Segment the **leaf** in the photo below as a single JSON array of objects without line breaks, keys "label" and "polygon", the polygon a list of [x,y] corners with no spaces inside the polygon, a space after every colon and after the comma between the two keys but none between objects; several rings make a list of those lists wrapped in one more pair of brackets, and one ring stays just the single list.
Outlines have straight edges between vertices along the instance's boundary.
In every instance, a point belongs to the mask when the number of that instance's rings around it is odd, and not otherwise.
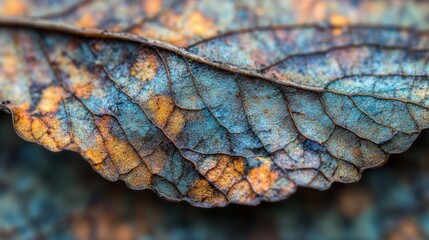
[{"label": "leaf", "polygon": [[[259,8],[249,5],[248,18],[237,20],[237,25],[207,25],[208,5],[197,3],[176,4],[180,23],[202,23],[201,34],[186,35],[186,29],[177,33],[181,41],[167,41],[180,47],[138,36],[150,35],[133,27],[130,34],[96,30],[105,27],[100,19],[90,31],[49,21],[20,18],[1,18],[0,83],[0,99],[4,99],[3,105],[13,113],[15,129],[20,136],[29,141],[38,143],[53,151],[70,150],[79,152],[101,175],[113,181],[120,179],[133,189],[153,188],[159,195],[172,200],[184,200],[201,207],[223,206],[228,203],[253,204],[284,199],[294,192],[297,186],[327,189],[333,181],[350,182],[359,180],[362,170],[382,165],[390,154],[405,151],[429,121],[428,100],[428,33],[419,27],[429,13],[424,2],[397,3],[374,19],[374,26],[362,21],[372,15],[358,12],[374,7],[373,3],[364,1],[356,6],[351,1],[346,5],[326,4],[325,8],[362,14],[356,20],[333,14],[329,24],[311,23],[316,15],[307,9],[287,6],[288,11],[297,10],[312,17],[305,23],[275,10],[276,2],[268,2],[264,9],[270,13],[255,21]],[[99,11],[95,0],[94,8],[78,5],[61,20],[78,26],[75,18],[84,11]],[[175,19],[160,7],[159,16],[153,18],[157,34],[163,35],[162,18]],[[237,19],[241,4],[225,1],[233,6],[231,19]],[[266,22],[294,23],[289,25],[262,25],[264,18]],[[216,15],[219,19],[229,16],[227,11]],[[420,13],[401,15],[403,9]],[[398,25],[378,24],[386,19]],[[213,34],[208,26],[213,26],[219,33]],[[117,24],[109,29],[117,30]]]}]

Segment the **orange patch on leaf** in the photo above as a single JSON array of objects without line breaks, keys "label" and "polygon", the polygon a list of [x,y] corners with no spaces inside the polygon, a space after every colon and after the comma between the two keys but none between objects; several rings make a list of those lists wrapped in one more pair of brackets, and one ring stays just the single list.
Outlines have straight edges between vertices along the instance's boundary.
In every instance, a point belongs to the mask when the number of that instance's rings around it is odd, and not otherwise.
[{"label": "orange patch on leaf", "polygon": [[155,174],[159,174],[162,173],[165,167],[165,165],[169,159],[169,155],[160,147],[157,147],[154,151],[153,153],[148,156],[143,158],[143,161],[147,164],[150,169],[151,172]]},{"label": "orange patch on leaf", "polygon": [[0,6],[0,14],[10,16],[16,16],[25,15],[28,11],[28,9],[27,4],[26,4],[21,0],[5,0]]},{"label": "orange patch on leaf", "polygon": [[193,35],[201,36],[205,34],[209,31],[209,32],[216,28],[212,20],[207,18],[204,16],[199,12],[194,12],[189,15],[189,16],[185,21],[183,31],[191,31]]},{"label": "orange patch on leaf", "polygon": [[112,125],[115,124],[112,118],[108,116],[103,116],[105,117],[97,118],[97,125],[103,137],[104,141],[104,145],[110,156],[115,163],[118,168],[118,170],[121,174],[126,173],[137,166],[141,163],[140,157],[131,145],[131,144],[126,141],[122,140],[118,138],[120,136],[114,136],[111,131]]},{"label": "orange patch on leaf", "polygon": [[145,0],[147,1],[143,1],[143,8],[148,17],[152,17],[159,13],[160,12],[162,8],[163,0]]},{"label": "orange patch on leaf", "polygon": [[262,195],[269,190],[279,177],[277,172],[271,171],[271,165],[270,160],[265,158],[259,157],[259,159],[262,163],[260,166],[252,169],[250,171],[247,178],[250,183],[252,187],[257,193]]},{"label": "orange patch on leaf", "polygon": [[85,99],[89,98],[91,96],[93,89],[93,85],[89,83],[85,83],[87,84],[78,84],[74,86],[73,90],[77,97]]},{"label": "orange patch on leaf", "polygon": [[218,163],[215,168],[209,171],[206,176],[212,182],[222,190],[226,191],[236,183],[241,180],[244,173],[244,159],[239,157],[232,157],[225,155],[223,155],[218,158]]},{"label": "orange patch on leaf", "polygon": [[148,81],[154,78],[156,75],[158,71],[159,67],[159,60],[155,54],[146,50],[141,50],[136,60],[131,69],[131,73],[130,74],[138,79],[138,80],[143,81]]},{"label": "orange patch on leaf", "polygon": [[345,17],[340,15],[332,15],[329,20],[332,25],[336,27],[332,30],[332,34],[335,36],[341,35],[343,31],[343,28],[347,26],[349,24],[349,20]]},{"label": "orange patch on leaf", "polygon": [[257,196],[255,192],[252,189],[249,183],[249,182],[242,180],[244,181],[239,182],[232,186],[230,190],[228,192],[228,196],[231,200],[232,202],[241,203],[249,203],[253,202],[256,198]]},{"label": "orange patch on leaf", "polygon": [[185,125],[186,121],[185,117],[181,111],[176,109],[172,114],[165,128],[165,132],[170,135],[168,136],[173,139],[176,139],[178,136],[182,131]]},{"label": "orange patch on leaf", "polygon": [[130,188],[139,190],[149,188],[151,183],[151,178],[152,174],[151,173],[144,164],[141,164],[130,172],[122,177],[122,178],[127,184]]},{"label": "orange patch on leaf", "polygon": [[91,13],[86,13],[80,17],[75,23],[76,26],[82,28],[91,28],[95,27],[97,22],[96,20]]},{"label": "orange patch on leaf", "polygon": [[157,95],[150,99],[147,103],[147,107],[149,111],[153,114],[155,123],[159,126],[163,128],[167,123],[170,117],[174,110],[174,103],[172,99],[166,96],[161,95]]},{"label": "orange patch on leaf", "polygon": [[2,65],[1,69],[5,74],[6,76],[12,78],[10,79],[14,79],[13,76],[17,74],[18,70],[19,58],[18,60],[17,54],[9,53],[7,53],[2,56]]},{"label": "orange patch on leaf", "polygon": [[200,202],[205,203],[211,205],[222,205],[226,203],[227,199],[221,194],[215,191],[213,187],[210,185],[208,181],[202,179],[198,179],[193,185],[188,194],[190,198],[196,201],[196,202]]},{"label": "orange patch on leaf", "polygon": [[36,108],[38,110],[43,114],[50,113],[54,113],[57,111],[60,104],[62,100],[66,93],[62,87],[54,86],[50,86],[43,90],[41,98]]}]

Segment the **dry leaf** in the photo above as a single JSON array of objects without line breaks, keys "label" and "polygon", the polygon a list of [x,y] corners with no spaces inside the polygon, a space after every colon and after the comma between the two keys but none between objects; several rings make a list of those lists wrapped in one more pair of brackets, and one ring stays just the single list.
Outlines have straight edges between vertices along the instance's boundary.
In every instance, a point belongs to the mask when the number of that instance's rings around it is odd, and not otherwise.
[{"label": "dry leaf", "polygon": [[[22,17],[0,17],[0,94],[4,107],[13,113],[15,127],[19,135],[29,141],[38,143],[53,151],[66,149],[79,152],[101,175],[111,180],[123,179],[132,189],[153,189],[162,196],[172,200],[184,200],[201,207],[223,206],[229,203],[250,204],[284,199],[294,192],[297,186],[327,189],[333,181],[350,182],[359,180],[362,170],[384,164],[389,154],[401,152],[408,148],[421,130],[429,124],[428,96],[428,56],[429,34],[425,28],[428,23],[429,3],[421,1],[345,1],[341,4],[324,1],[288,1],[284,0],[252,5],[249,1],[179,1],[175,2],[139,1],[131,3],[127,1],[86,1],[82,2],[66,1],[62,6],[50,5],[41,9],[18,3],[2,14]],[[9,1],[0,1],[0,6],[8,6]],[[224,10],[213,10],[216,5],[222,5]]]}]

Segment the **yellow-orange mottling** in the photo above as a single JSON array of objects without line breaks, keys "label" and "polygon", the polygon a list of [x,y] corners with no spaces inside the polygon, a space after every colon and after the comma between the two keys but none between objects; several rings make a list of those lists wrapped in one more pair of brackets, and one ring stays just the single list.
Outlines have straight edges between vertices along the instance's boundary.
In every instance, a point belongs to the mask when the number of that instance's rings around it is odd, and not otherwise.
[{"label": "yellow-orange mottling", "polygon": [[260,157],[259,160],[260,160],[262,164],[258,167],[251,169],[247,177],[252,187],[257,193],[262,195],[270,189],[270,188],[275,182],[279,177],[278,173],[270,170],[271,165],[270,160],[265,158]]},{"label": "yellow-orange mottling", "polygon": [[199,12],[194,12],[189,15],[189,17],[185,20],[184,31],[191,31],[194,35],[201,36],[215,29],[215,26],[212,20],[207,18],[204,16]]},{"label": "yellow-orange mottling", "polygon": [[91,147],[93,148],[89,148],[85,153],[87,157],[91,160],[91,163],[96,164],[97,164],[101,163],[104,159],[106,154],[104,150],[99,148],[100,147]]},{"label": "yellow-orange mottling", "polygon": [[108,116],[103,116],[105,117],[100,118],[96,121],[104,140],[104,145],[111,158],[115,163],[118,169],[121,174],[129,172],[130,170],[139,165],[141,160],[139,156],[132,146],[126,141],[117,138],[117,136],[113,136],[111,132],[111,128],[114,123],[112,118]]},{"label": "yellow-orange mottling", "polygon": [[172,139],[176,139],[178,136],[182,131],[185,125],[186,121],[185,117],[181,111],[177,109],[172,113],[172,114],[170,118],[166,127],[165,126],[165,131],[169,136]]},{"label": "yellow-orange mottling", "polygon": [[160,12],[162,8],[163,0],[152,0],[146,1],[148,0],[144,1],[143,2],[143,8],[148,17],[152,17],[154,16]]},{"label": "yellow-orange mottling", "polygon": [[174,12],[174,11],[170,11],[163,14],[160,18],[161,28],[163,27],[174,30],[173,32],[168,32],[167,36],[160,36],[163,38],[157,38],[162,40],[173,44],[177,46],[184,47],[188,44],[190,40],[198,38],[206,37],[210,37],[216,34],[218,28],[216,26],[212,19],[207,18],[201,13],[196,11],[181,15]]},{"label": "yellow-orange mottling", "polygon": [[147,164],[150,169],[151,172],[155,174],[157,174],[162,173],[169,158],[169,156],[161,147],[157,147],[154,151],[153,153],[148,156],[143,158],[143,161]]},{"label": "yellow-orange mottling", "polygon": [[211,185],[210,186],[209,182],[203,179],[199,179],[194,183],[188,194],[189,197],[195,201],[200,202],[202,202],[213,205],[216,204],[220,205],[226,203],[226,198],[221,194],[215,191]]},{"label": "yellow-orange mottling", "polygon": [[341,35],[344,27],[345,27],[349,24],[349,20],[345,17],[341,15],[332,15],[329,20],[331,24],[332,25],[336,27],[332,30],[332,34],[336,36]]},{"label": "yellow-orange mottling", "polygon": [[243,180],[233,185],[229,191],[228,192],[228,196],[231,200],[232,202],[241,203],[249,203],[256,199],[257,195],[256,194],[252,189],[249,183],[249,182]]},{"label": "yellow-orange mottling", "polygon": [[28,8],[26,3],[24,1],[20,0],[5,0],[0,6],[0,14],[8,16],[15,16],[24,15],[28,12]]},{"label": "yellow-orange mottling", "polygon": [[130,173],[123,176],[122,178],[128,185],[130,187],[134,189],[145,189],[150,187],[151,180],[152,174],[144,164],[141,164],[130,172]]},{"label": "yellow-orange mottling", "polygon": [[159,126],[163,128],[167,123],[170,117],[174,110],[174,103],[172,99],[166,96],[162,95],[158,95],[153,97],[148,101],[146,106],[149,111],[153,114],[155,123]]},{"label": "yellow-orange mottling", "polygon": [[41,98],[36,108],[38,110],[43,114],[49,113],[53,113],[57,112],[59,106],[62,100],[65,95],[65,91],[62,87],[54,86],[50,86],[43,90]]},{"label": "yellow-orange mottling", "polygon": [[[64,73],[65,72],[69,76],[71,76],[69,83],[71,88],[70,90],[80,98],[88,99],[91,94],[94,88],[92,79],[94,78],[90,72],[84,68],[79,68],[73,63],[71,59],[66,56],[59,54],[55,55],[55,61]],[[69,45],[69,48],[76,47],[74,42]]]},{"label": "yellow-orange mottling", "polygon": [[237,157],[232,157],[225,155],[221,155],[218,160],[219,161],[215,168],[209,171],[206,176],[210,181],[215,183],[220,189],[226,191],[236,183],[241,180],[244,173],[244,159]]},{"label": "yellow-orange mottling", "polygon": [[11,77],[9,78],[14,79],[13,76],[17,74],[18,70],[19,58],[18,60],[17,54],[14,54],[10,52],[8,52],[2,56],[2,65],[1,70],[5,73],[6,77]]},{"label": "yellow-orange mottling", "polygon": [[130,74],[135,77],[139,80],[144,82],[153,79],[156,75],[158,71],[159,67],[159,60],[155,54],[149,51],[145,50],[141,50],[136,60],[131,69],[131,73]]},{"label": "yellow-orange mottling", "polygon": [[92,28],[96,26],[97,22],[92,13],[88,12],[86,13],[84,13],[75,23],[76,26],[82,28]]},{"label": "yellow-orange mottling", "polygon": [[76,96],[80,98],[86,99],[90,97],[93,91],[93,85],[89,83],[82,84],[78,83],[80,84],[76,84],[73,88],[73,91]]}]

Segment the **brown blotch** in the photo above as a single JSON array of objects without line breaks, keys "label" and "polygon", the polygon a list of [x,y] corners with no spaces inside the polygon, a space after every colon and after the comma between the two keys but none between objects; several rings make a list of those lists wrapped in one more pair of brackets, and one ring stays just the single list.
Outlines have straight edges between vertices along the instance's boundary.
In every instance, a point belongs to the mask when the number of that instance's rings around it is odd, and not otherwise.
[{"label": "brown blotch", "polygon": [[28,7],[26,3],[25,3],[21,0],[5,0],[0,6],[0,14],[10,16],[15,16],[26,15],[28,12]]},{"label": "brown blotch", "polygon": [[158,58],[153,51],[150,51],[146,49],[142,49],[139,53],[136,60],[131,69],[131,73],[130,74],[138,79],[138,80],[143,81],[148,81],[154,78],[156,75],[158,71],[159,67],[159,60]]},{"label": "brown blotch", "polygon": [[259,157],[259,161],[260,160],[262,164],[258,167],[254,168],[250,170],[248,175],[247,178],[250,183],[252,187],[256,192],[257,193],[263,195],[267,192],[276,181],[279,177],[278,173],[274,171],[271,171],[271,164],[269,159],[265,158]]},{"label": "brown blotch", "polygon": [[75,23],[76,26],[82,28],[92,28],[96,26],[97,22],[95,18],[94,17],[93,13],[89,12],[87,12],[80,16],[80,17]]},{"label": "brown blotch", "polygon": [[228,193],[228,197],[230,198],[231,202],[246,204],[250,204],[250,203],[254,202],[257,197],[256,193],[253,191],[249,183],[249,182],[243,180],[239,182],[232,186]]},{"label": "brown blotch", "polygon": [[189,192],[188,195],[191,199],[197,202],[207,204],[211,206],[217,205],[217,206],[226,204],[227,200],[222,194],[216,191],[213,188],[209,183],[209,182],[203,179],[199,179],[194,183]]},{"label": "brown blotch", "polygon": [[139,156],[132,146],[128,142],[118,138],[120,136],[114,136],[111,131],[114,126],[112,125],[116,124],[111,117],[107,116],[103,116],[105,117],[97,118],[96,122],[98,127],[99,128],[104,140],[104,144],[110,156],[115,163],[118,169],[121,174],[129,172],[132,169],[140,164],[141,160]]},{"label": "brown blotch", "polygon": [[186,122],[185,116],[183,114],[180,110],[176,109],[172,114],[169,120],[168,119],[168,123],[165,128],[165,131],[169,136],[171,138],[174,140],[177,139],[177,138],[181,132],[182,132]]},{"label": "brown blotch", "polygon": [[46,88],[45,88],[42,93],[41,99],[38,104],[36,108],[38,110],[43,114],[51,113],[55,113],[58,109],[60,104],[66,93],[62,87],[55,86],[51,86]]},{"label": "brown blotch", "polygon": [[151,178],[152,174],[150,172],[144,164],[140,164],[139,166],[134,169],[129,173],[123,176],[122,178],[127,184],[130,188],[138,190],[146,189],[150,187],[151,183]]},{"label": "brown blotch", "polygon": [[218,163],[215,168],[209,171],[206,175],[208,180],[212,182],[222,190],[226,191],[236,183],[241,180],[244,174],[244,159],[239,157],[232,157],[225,155],[221,155],[219,158]]},{"label": "brown blotch", "polygon": [[216,35],[218,29],[215,24],[213,20],[206,17],[201,13],[196,11],[185,14],[179,14],[173,11],[170,11],[163,14],[160,18],[160,23],[164,26],[160,26],[168,29],[172,29],[175,31],[168,31],[162,35],[156,33],[155,29],[151,29],[149,28],[142,31],[142,32],[149,32],[153,34],[157,35],[157,39],[159,39],[180,47],[186,47],[190,40],[198,38],[205,38],[210,37]]},{"label": "brown blotch", "polygon": [[155,174],[159,174],[163,172],[165,167],[165,165],[169,158],[169,156],[161,147],[157,147],[152,154],[148,155],[148,156],[143,158],[143,161],[147,164],[150,169],[151,172]]},{"label": "brown blotch", "polygon": [[345,27],[349,24],[349,20],[345,17],[341,15],[332,15],[329,20],[332,25],[336,27],[332,30],[332,34],[335,36],[341,35]]},{"label": "brown blotch", "polygon": [[19,60],[17,55],[12,53],[7,53],[2,56],[2,71],[4,72],[5,76],[10,78],[11,79],[15,79],[14,76],[19,72],[18,69]]},{"label": "brown blotch", "polygon": [[106,158],[105,160],[98,164],[92,164],[93,169],[95,170],[101,175],[107,179],[111,181],[115,181],[118,179],[119,175],[119,174],[115,166],[110,158]]},{"label": "brown blotch", "polygon": [[93,85],[89,83],[84,83],[86,84],[78,84],[74,86],[73,90],[77,97],[85,99],[89,98],[91,96],[93,89]]},{"label": "brown blotch", "polygon": [[29,112],[27,111],[31,108],[29,104],[21,104],[23,105],[13,106],[9,106],[9,107],[13,113],[14,119],[14,126],[17,133],[24,139],[30,142],[34,142],[36,141],[32,133],[31,128],[32,118]]},{"label": "brown blotch", "polygon": [[[60,54],[56,54],[53,58],[54,58],[56,63],[59,67],[62,72],[66,73],[67,76],[69,76],[68,79],[65,79],[68,85],[69,90],[71,90],[77,97],[85,99],[89,98],[93,92],[94,88],[92,79],[93,79],[97,76],[93,76],[85,67],[79,68],[75,65],[71,59],[66,56]],[[72,43],[67,46],[72,49],[76,43]]]},{"label": "brown blotch", "polygon": [[154,120],[156,124],[162,128],[164,128],[174,110],[174,103],[172,99],[166,96],[162,95],[158,95],[151,98],[147,103],[147,108],[153,115]]},{"label": "brown blotch", "polygon": [[163,3],[163,0],[147,0],[143,1],[143,8],[147,16],[148,17],[152,17],[159,13],[161,11]]}]

